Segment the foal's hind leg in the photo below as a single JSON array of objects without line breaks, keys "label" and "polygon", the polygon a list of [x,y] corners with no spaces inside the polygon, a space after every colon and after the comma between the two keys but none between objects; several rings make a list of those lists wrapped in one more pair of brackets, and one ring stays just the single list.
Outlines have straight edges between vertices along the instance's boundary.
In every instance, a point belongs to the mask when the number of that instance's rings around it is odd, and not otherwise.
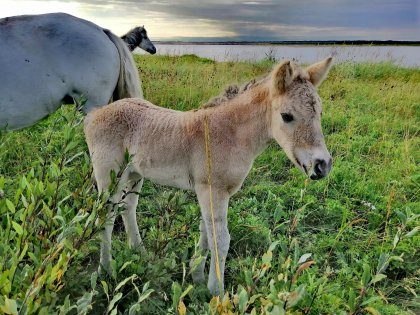
[{"label": "foal's hind leg", "polygon": [[[111,265],[111,261],[112,257],[111,252],[111,239],[116,213],[115,215],[114,207],[121,202],[123,184],[127,181],[128,175],[124,174],[121,178],[115,194],[111,198],[110,200],[112,204],[108,206],[108,211],[104,217],[98,219],[97,224],[104,224],[104,229],[101,233],[100,263],[98,271],[101,272],[102,267],[107,272],[111,274],[112,270]],[[117,163],[113,163],[105,166],[99,165],[94,163],[94,171],[99,193],[107,190],[111,182],[110,174],[111,170],[118,172],[119,168]]]},{"label": "foal's hind leg", "polygon": [[124,200],[126,206],[126,210],[122,214],[122,216],[128,239],[129,246],[132,248],[139,248],[142,252],[146,252],[139,232],[136,215],[136,209],[138,202],[139,197],[138,194],[140,191],[143,183],[143,179],[139,176],[134,176],[132,173],[130,176],[130,181],[127,186],[129,190]]},{"label": "foal's hind leg", "polygon": [[190,263],[191,272],[194,283],[204,282],[205,278],[204,273],[205,263],[207,258],[208,244],[207,232],[205,222],[201,218],[200,227],[199,252],[198,255],[194,255],[191,260]]}]

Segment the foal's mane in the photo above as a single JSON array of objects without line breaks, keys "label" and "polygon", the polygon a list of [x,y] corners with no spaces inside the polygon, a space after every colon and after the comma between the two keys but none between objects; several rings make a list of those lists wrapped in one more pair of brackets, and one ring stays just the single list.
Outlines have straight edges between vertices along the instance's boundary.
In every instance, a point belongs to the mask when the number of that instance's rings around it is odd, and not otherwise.
[{"label": "foal's mane", "polygon": [[[253,79],[247,83],[241,86],[236,84],[227,86],[223,92],[223,93],[217,96],[210,99],[203,105],[200,108],[204,109],[217,106],[224,104],[230,103],[229,101],[262,84],[271,78],[271,73],[259,79]],[[308,80],[308,74],[302,69],[295,64],[291,63],[293,70],[293,76],[292,80],[297,81]]]},{"label": "foal's mane", "polygon": [[205,103],[201,108],[208,108],[218,106],[224,104],[240,95],[253,88],[263,83],[268,77],[264,77],[258,80],[257,79],[253,79],[244,85],[240,86],[236,84],[227,86],[223,92],[223,93],[218,96],[212,98]]}]

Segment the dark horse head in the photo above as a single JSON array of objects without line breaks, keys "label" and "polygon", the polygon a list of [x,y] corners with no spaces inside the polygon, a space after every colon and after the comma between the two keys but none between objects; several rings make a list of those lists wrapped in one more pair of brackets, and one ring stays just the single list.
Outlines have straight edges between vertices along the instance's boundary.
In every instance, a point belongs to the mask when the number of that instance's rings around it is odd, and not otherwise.
[{"label": "dark horse head", "polygon": [[155,54],[156,53],[156,49],[155,47],[147,35],[147,32],[144,26],[138,26],[129,31],[129,32],[121,37],[121,39],[125,41],[130,51],[132,51],[137,47],[139,47],[144,50],[151,54]]}]

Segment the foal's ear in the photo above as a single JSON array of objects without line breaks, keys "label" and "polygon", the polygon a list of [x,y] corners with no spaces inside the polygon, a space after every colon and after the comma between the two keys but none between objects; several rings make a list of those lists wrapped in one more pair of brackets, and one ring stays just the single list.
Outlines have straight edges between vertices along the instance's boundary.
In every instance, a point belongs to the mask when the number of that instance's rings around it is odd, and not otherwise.
[{"label": "foal's ear", "polygon": [[272,73],[272,77],[271,82],[272,80],[271,89],[271,93],[273,96],[277,96],[282,94],[286,92],[287,89],[292,81],[293,77],[293,69],[291,64],[290,61],[286,61],[276,66]]},{"label": "foal's ear", "polygon": [[320,62],[316,63],[312,65],[306,69],[309,75],[309,79],[312,84],[316,87],[320,85],[326,77],[332,64],[333,58],[329,57],[324,60]]}]

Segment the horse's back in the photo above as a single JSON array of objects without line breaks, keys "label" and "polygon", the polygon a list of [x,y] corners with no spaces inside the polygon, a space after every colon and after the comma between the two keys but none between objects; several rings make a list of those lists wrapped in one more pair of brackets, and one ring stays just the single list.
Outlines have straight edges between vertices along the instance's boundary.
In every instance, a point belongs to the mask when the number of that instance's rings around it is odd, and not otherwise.
[{"label": "horse's back", "polygon": [[[102,28],[88,21],[63,13],[54,13],[50,14],[19,16],[0,19],[0,42],[2,48],[0,52],[2,55],[1,63],[6,63],[6,61],[21,61],[21,57],[25,56],[24,62],[30,63],[32,59],[47,59],[47,64],[55,64],[64,65],[62,58],[66,58],[67,63],[74,60],[80,62],[94,62],[95,58],[92,58],[92,54],[106,55],[112,44]],[[68,67],[82,67],[75,64],[73,64]],[[83,57],[88,57],[88,60],[84,60]],[[115,54],[116,50],[114,47],[113,51]]]},{"label": "horse's back", "polygon": [[46,116],[60,106],[63,99],[69,96],[75,98],[82,96],[99,105],[106,104],[111,97],[119,77],[120,61],[118,51],[102,28],[88,21],[63,13],[28,16],[20,16],[0,19],[0,68],[2,72],[0,79],[0,128],[8,126],[12,129],[18,129],[29,125]]}]

